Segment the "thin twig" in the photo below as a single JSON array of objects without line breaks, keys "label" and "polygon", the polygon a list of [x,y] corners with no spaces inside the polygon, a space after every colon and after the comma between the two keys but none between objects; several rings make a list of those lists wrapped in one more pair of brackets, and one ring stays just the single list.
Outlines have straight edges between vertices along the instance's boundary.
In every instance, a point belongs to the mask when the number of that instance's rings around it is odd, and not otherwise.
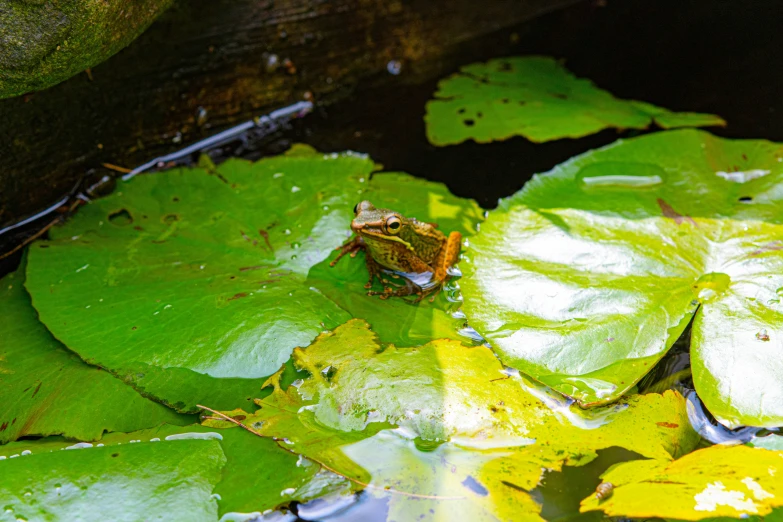
[{"label": "thin twig", "polygon": [[[418,494],[396,490],[392,488],[372,485],[346,475],[318,460],[310,456],[306,457],[320,465],[325,469],[361,486],[370,489],[378,490],[389,493],[416,498],[439,500],[460,500],[466,498],[461,496],[447,497],[443,496]],[[266,437],[256,430],[231,417],[220,412],[202,405],[197,404],[196,406],[217,415],[224,420],[232,423],[250,432],[259,437],[266,438],[271,438],[276,441],[281,441],[276,437]],[[299,455],[298,453],[289,448],[278,446],[293,454]]]},{"label": "thin twig", "polygon": [[[4,259],[14,254],[45,234],[48,230],[63,219],[62,215],[54,219],[40,230],[28,238],[11,250],[0,255],[0,260]],[[70,214],[82,201],[77,199],[68,210]]]},{"label": "thin twig", "polygon": [[116,171],[121,173],[126,174],[131,172],[131,169],[130,169],[113,164],[109,163],[102,163],[102,166],[108,169]]}]

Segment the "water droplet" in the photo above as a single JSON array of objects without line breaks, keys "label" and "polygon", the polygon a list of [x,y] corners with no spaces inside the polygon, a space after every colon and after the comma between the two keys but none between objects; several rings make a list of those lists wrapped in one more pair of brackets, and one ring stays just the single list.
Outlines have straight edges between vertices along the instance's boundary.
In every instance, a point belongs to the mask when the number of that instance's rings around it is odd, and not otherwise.
[{"label": "water droplet", "polygon": [[781,287],[776,290],[776,294],[781,297],[783,297],[783,287]]},{"label": "water droplet", "polygon": [[25,450],[21,452],[22,457],[23,456],[26,456],[31,454],[33,453],[29,450]]},{"label": "water droplet", "polygon": [[294,193],[298,192],[302,189],[301,188],[297,186],[293,186],[291,189],[291,192]]},{"label": "water droplet", "polygon": [[652,164],[625,162],[602,162],[588,165],[582,168],[577,174],[576,178],[584,188],[646,188],[653,187],[663,184],[666,177],[665,172],[661,167]]},{"label": "water droplet", "polygon": [[761,169],[750,169],[752,170],[742,171],[726,172],[722,171],[716,172],[717,176],[729,181],[736,183],[744,183],[767,175],[772,171]]},{"label": "water droplet", "polygon": [[767,330],[762,328],[759,332],[756,333],[756,338],[761,341],[765,341],[765,342],[770,340],[770,336],[768,334]]},{"label": "water droplet", "polygon": [[432,440],[427,440],[420,437],[416,437],[413,441],[415,446],[417,450],[424,452],[431,452],[435,450],[443,444],[444,444],[445,440],[436,439]]},{"label": "water droplet", "polygon": [[283,177],[285,173],[279,172],[273,174],[273,178],[277,179]]},{"label": "water droplet", "polygon": [[392,60],[387,63],[387,69],[388,73],[396,76],[400,74],[402,70],[402,63],[398,60]]},{"label": "water droplet", "polygon": [[290,244],[293,249],[297,249],[300,248],[301,244],[297,242],[294,242]]},{"label": "water droplet", "polygon": [[722,273],[712,272],[701,276],[692,286],[692,290],[700,303],[705,303],[719,297],[728,289],[731,283],[731,278],[726,274]]},{"label": "water droplet", "polygon": [[454,311],[451,315],[454,319],[466,319],[466,315],[461,309],[457,309],[459,310]]},{"label": "water droplet", "polygon": [[91,443],[85,442],[81,442],[64,448],[66,450],[83,449],[88,448],[92,448],[93,444]]},{"label": "water droplet", "polygon": [[465,327],[458,329],[457,332],[460,335],[467,338],[480,343],[486,340],[476,330],[469,326],[465,326]]},{"label": "water droplet", "polygon": [[289,235],[291,234],[291,230],[289,229],[285,229],[284,234]]},{"label": "water droplet", "polygon": [[464,243],[463,241],[463,246],[466,250],[467,249],[470,247],[470,243],[468,238],[465,238]]}]

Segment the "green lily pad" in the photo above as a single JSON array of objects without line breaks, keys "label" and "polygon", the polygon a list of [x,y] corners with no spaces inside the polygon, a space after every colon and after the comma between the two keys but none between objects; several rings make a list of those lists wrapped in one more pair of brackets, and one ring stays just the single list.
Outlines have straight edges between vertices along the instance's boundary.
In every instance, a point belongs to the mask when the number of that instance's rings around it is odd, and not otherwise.
[{"label": "green lily pad", "polygon": [[[435,520],[450,516],[466,520],[539,519],[540,506],[527,493],[537,485],[545,468],[557,470],[564,466],[590,463],[597,450],[619,445],[646,457],[667,461],[693,448],[698,438],[688,424],[683,397],[673,392],[632,397],[617,405],[587,413],[563,402],[562,397],[505,370],[491,351],[483,346],[471,347],[444,338],[419,347],[401,348],[380,343],[365,321],[354,320],[320,337],[306,349],[294,350],[294,364],[311,375],[284,390],[277,385],[279,374],[270,380],[274,393],[256,401],[260,409],[247,415],[243,423],[263,436],[275,438],[283,448],[299,453],[378,495],[389,499],[389,520]],[[233,426],[225,422],[207,421],[213,427]]]},{"label": "green lily pad", "polygon": [[52,231],[52,239],[34,244],[29,254],[27,287],[42,320],[56,337],[88,362],[105,367],[145,393],[181,411],[194,411],[200,402],[226,410],[261,394],[261,384],[289,358],[292,348],[310,344],[317,334],[359,316],[373,323],[389,342],[427,342],[435,335],[456,337],[459,322],[446,312],[455,305],[444,298],[416,307],[403,300],[382,301],[365,295],[366,269],[362,259],[344,259],[334,268],[328,267],[337,247],[349,237],[354,204],[366,198],[422,219],[439,221],[442,227],[473,233],[482,213],[476,203],[450,195],[444,186],[397,173],[369,177],[376,165],[358,153],[323,154],[299,145],[284,155],[252,163],[236,160],[199,169],[183,169],[138,177],[120,186],[114,194],[84,207],[68,224]]},{"label": "green lily pad", "polygon": [[616,98],[606,91],[597,88],[588,80],[575,77],[553,58],[537,56],[503,58],[465,66],[457,73],[441,81],[434,99],[428,102],[425,120],[428,139],[432,143],[440,146],[460,143],[469,139],[482,143],[522,136],[534,142],[544,142],[567,137],[574,138],[590,135],[607,128],[629,129],[643,129],[654,123],[664,128],[726,125],[722,118],[710,114],[673,112],[647,103]]},{"label": "green lily pad", "polygon": [[3,507],[5,520],[75,520],[94,521],[110,519],[120,521],[153,520],[183,520],[204,521],[217,519],[217,502],[212,493],[221,476],[221,471],[226,461],[219,443],[213,440],[180,440],[162,443],[145,442],[119,447],[97,447],[28,455],[0,461],[0,503]]},{"label": "green lily pad", "polygon": [[51,232],[52,240],[35,243],[29,251],[27,287],[41,318],[54,335],[88,362],[106,367],[144,392],[182,411],[194,411],[197,403],[206,401],[233,407],[240,400],[259,395],[262,378],[276,372],[295,346],[305,346],[319,333],[349,319],[348,314],[318,292],[302,284],[310,267],[325,259],[346,238],[353,206],[358,200],[375,165],[359,155],[323,155],[304,147],[296,147],[287,154],[253,163],[233,159],[214,169],[182,169],[138,177],[118,187],[115,193],[86,206],[67,224]]},{"label": "green lily pad", "polygon": [[[199,425],[180,426],[164,425],[159,427],[127,433],[112,433],[106,435],[95,449],[125,447],[128,443],[140,444],[162,442],[165,446],[173,441],[191,438],[203,438],[219,441],[226,460],[219,481],[214,484],[213,492],[218,502],[219,514],[263,512],[289,503],[294,500],[306,501],[325,494],[350,490],[350,483],[337,475],[323,471],[319,465],[284,450],[271,440],[257,437],[243,430],[217,430]],[[75,446],[90,450],[90,445],[67,440],[60,437],[50,437],[45,439],[20,441],[0,446],[0,461],[13,456],[19,457],[44,455]]]},{"label": "green lily pad", "polygon": [[132,388],[99,368],[89,366],[55,340],[39,321],[23,286],[24,278],[22,273],[13,273],[0,280],[0,349],[0,444],[25,436],[44,436],[58,434],[81,440],[99,440],[104,431],[129,431],[155,426],[163,423],[184,424],[193,422],[192,417],[182,415],[141,396]]},{"label": "green lily pad", "polygon": [[593,495],[582,502],[582,511],[599,510],[612,517],[648,518],[653,517],[684,520],[712,519],[716,517],[743,518],[769,515],[774,509],[783,507],[783,483],[779,475],[783,470],[783,452],[740,446],[715,446],[696,451],[673,462],[666,462],[650,460],[621,463],[609,469],[603,476],[603,481],[614,485],[612,495],[600,501]]},{"label": "green lily pad", "polygon": [[658,133],[620,142],[579,156],[534,179],[492,212],[462,258],[464,309],[470,322],[490,343],[504,362],[588,406],[613,401],[628,391],[665,354],[693,317],[691,352],[695,387],[707,407],[724,425],[776,426],[783,424],[783,359],[779,355],[783,347],[783,242],[782,210],[783,146],[762,140],[725,140],[697,130],[682,130]]}]

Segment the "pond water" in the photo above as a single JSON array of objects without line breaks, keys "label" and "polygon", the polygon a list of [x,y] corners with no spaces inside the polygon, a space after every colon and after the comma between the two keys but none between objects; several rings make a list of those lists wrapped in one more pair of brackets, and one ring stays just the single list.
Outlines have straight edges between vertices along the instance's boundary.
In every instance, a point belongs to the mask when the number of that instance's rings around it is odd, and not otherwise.
[{"label": "pond water", "polygon": [[[569,69],[619,97],[644,100],[673,109],[716,113],[728,120],[729,127],[710,131],[726,137],[762,137],[783,142],[783,71],[769,58],[774,49],[783,49],[783,33],[779,32],[774,2],[761,2],[746,8],[719,6],[705,0],[682,6],[680,2],[586,2],[486,38],[473,48],[467,43],[460,64],[506,55],[545,54],[565,59]],[[394,80],[379,87],[369,80],[350,98],[318,109],[280,133],[227,146],[211,155],[216,162],[236,154],[251,160],[285,151],[292,143],[305,142],[324,152],[352,150],[368,154],[387,171],[402,171],[446,184],[454,194],[475,199],[485,209],[495,208],[498,199],[512,195],[535,173],[543,172],[580,153],[615,141],[619,133],[610,129],[586,138],[535,144],[521,138],[480,145],[470,142],[448,147],[434,147],[426,140],[423,121],[424,107],[436,88],[437,79],[410,84],[404,64],[394,64]],[[611,464],[638,457],[625,449],[613,448],[599,452],[599,457],[589,465],[547,475],[532,496],[543,505],[542,516],[548,520],[601,519],[596,513],[578,516],[579,501],[596,488],[600,474]],[[269,520],[385,521],[386,503],[360,493],[351,499],[319,500],[293,508],[294,515],[273,514]],[[687,376],[689,329],[677,344],[640,385],[641,390],[675,387],[687,393],[691,384]],[[714,443],[732,439],[747,440],[753,433],[719,430],[698,406],[692,420],[704,437]],[[0,276],[13,270],[20,258],[20,253],[0,261]]]}]

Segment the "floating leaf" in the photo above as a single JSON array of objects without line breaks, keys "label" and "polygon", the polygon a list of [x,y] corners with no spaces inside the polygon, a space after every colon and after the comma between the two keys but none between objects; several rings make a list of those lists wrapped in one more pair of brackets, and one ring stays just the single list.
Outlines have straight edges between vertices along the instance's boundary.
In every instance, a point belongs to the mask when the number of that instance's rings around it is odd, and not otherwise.
[{"label": "floating leaf", "polygon": [[112,520],[217,520],[217,501],[211,494],[226,461],[218,441],[211,440],[180,440],[163,443],[146,442],[118,447],[86,447],[74,446],[69,450],[20,456],[0,462],[0,501],[6,516],[13,515],[13,520],[105,520],[108,516]]},{"label": "floating leaf", "polygon": [[295,346],[305,346],[322,330],[344,322],[350,316],[321,294],[303,285],[309,267],[323,260],[344,240],[349,229],[350,213],[374,166],[368,159],[354,155],[322,155],[299,146],[284,156],[266,159],[254,164],[231,159],[214,170],[182,169],[138,177],[119,187],[115,193],[83,208],[67,225],[52,231],[52,241],[39,242],[30,249],[27,286],[41,317],[53,334],[87,361],[109,368],[138,388],[182,410],[193,410],[199,400],[232,406],[240,399],[259,395],[261,379],[277,370]]},{"label": "floating leaf", "polygon": [[783,452],[740,446],[727,447],[719,445],[696,451],[673,462],[649,460],[623,463],[613,466],[602,478],[614,486],[611,496],[601,501],[592,496],[582,501],[582,511],[601,510],[608,516],[620,516],[640,519],[653,517],[670,519],[691,520],[711,519],[715,517],[746,518],[751,515],[762,516],[772,513],[773,509],[783,507],[783,483],[779,475],[783,470]]},{"label": "floating leaf", "polygon": [[[437,340],[415,349],[381,344],[365,322],[354,319],[331,333],[322,334],[309,348],[294,350],[294,364],[311,375],[284,390],[276,385],[279,375],[269,381],[276,387],[272,394],[256,403],[262,408],[247,416],[243,423],[265,436],[276,438],[282,447],[320,463],[379,495],[389,497],[390,520],[434,519],[451,516],[467,520],[524,519],[538,520],[539,507],[527,493],[538,484],[543,468],[559,470],[564,464],[581,465],[593,460],[597,450],[619,445],[646,457],[667,460],[694,447],[697,438],[688,423],[683,398],[674,392],[632,397],[622,403],[586,414],[562,401],[561,396],[535,386],[517,374],[506,372],[487,347],[469,347],[452,340]],[[227,423],[209,421],[210,426],[223,426]]]},{"label": "floating leaf", "polygon": [[229,409],[247,398],[259,396],[264,378],[277,370],[295,346],[307,346],[317,334],[345,322],[354,314],[378,324],[390,342],[414,338],[426,343],[432,333],[456,335],[453,319],[438,309],[446,305],[413,307],[405,301],[385,302],[365,296],[366,269],[362,261],[346,259],[333,269],[328,267],[328,258],[350,234],[351,212],[357,202],[368,197],[385,206],[407,201],[400,209],[422,219],[443,219],[443,224],[473,231],[481,212],[474,202],[453,197],[442,186],[395,173],[369,180],[375,164],[356,153],[323,155],[299,145],[283,156],[265,159],[253,164],[235,159],[203,169],[183,169],[138,177],[119,187],[115,194],[86,206],[67,225],[52,231],[52,240],[36,243],[30,250],[27,285],[42,319],[56,337],[89,362],[105,367],[146,393],[182,411],[195,411],[198,402]]},{"label": "floating leaf", "polygon": [[730,427],[741,425],[772,426],[783,424],[783,357],[783,305],[779,302],[783,293],[783,191],[783,149],[779,144],[758,140],[735,141],[716,138],[702,131],[682,130],[654,134],[617,143],[573,159],[530,181],[522,191],[507,199],[488,218],[462,258],[464,305],[470,324],[484,335],[504,362],[586,405],[613,401],[629,390],[668,350],[693,317],[691,348],[694,382],[700,397],[715,417]]},{"label": "floating leaf", "polygon": [[[288,503],[293,500],[306,501],[326,493],[350,490],[349,483],[339,476],[321,470],[319,465],[283,450],[271,440],[257,437],[243,430],[216,430],[198,425],[182,426],[163,425],[159,427],[127,433],[109,433],[100,441],[101,447],[111,448],[124,447],[129,443],[138,444],[161,442],[167,446],[173,441],[192,439],[218,440],[225,455],[226,463],[219,482],[215,483],[213,492],[218,500],[219,514],[262,512]],[[90,445],[66,440],[59,437],[50,437],[40,440],[15,442],[0,447],[0,461],[12,456],[43,455],[76,446],[89,449]]]},{"label": "floating leaf", "polygon": [[193,422],[191,417],[181,415],[136,393],[132,388],[101,369],[89,366],[55,340],[39,321],[23,286],[24,278],[21,273],[13,273],[0,280],[0,369],[0,444],[30,435],[44,436],[58,434],[82,440],[99,440],[104,431],[130,431],[166,423],[184,424]]},{"label": "floating leaf", "polygon": [[673,112],[644,102],[621,100],[596,87],[588,80],[575,77],[554,59],[540,56],[528,56],[497,59],[465,66],[459,72],[440,82],[434,99],[427,104],[426,122],[428,139],[435,145],[457,144],[469,139],[482,143],[521,136],[535,142],[543,142],[566,137],[575,138],[593,134],[605,128],[642,129],[654,123],[663,128],[726,125],[720,117],[709,114]]}]

